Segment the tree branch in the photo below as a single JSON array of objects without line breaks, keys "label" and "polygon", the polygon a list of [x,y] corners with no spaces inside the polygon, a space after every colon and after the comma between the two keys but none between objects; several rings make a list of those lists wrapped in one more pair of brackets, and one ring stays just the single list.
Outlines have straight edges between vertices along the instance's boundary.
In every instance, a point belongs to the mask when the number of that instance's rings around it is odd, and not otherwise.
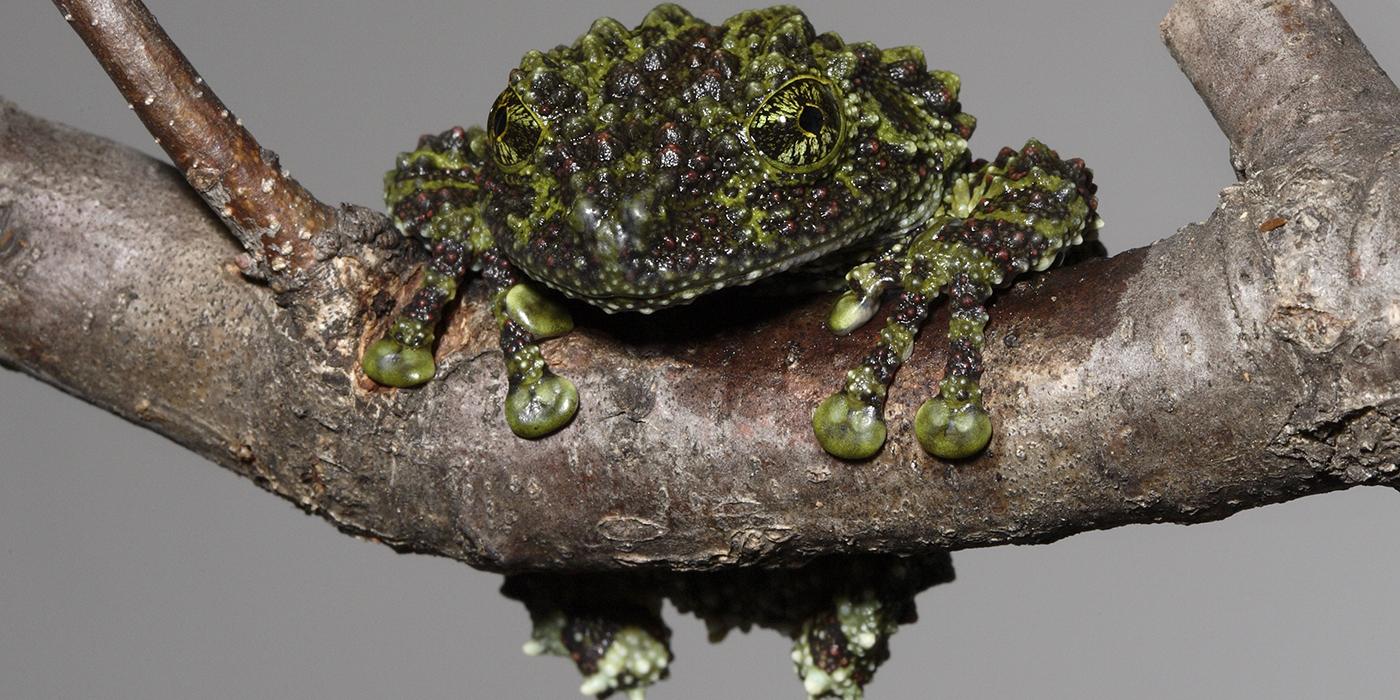
[{"label": "tree branch", "polygon": [[912,412],[936,380],[942,348],[925,338],[895,384],[887,410],[892,438],[878,458],[858,465],[829,458],[810,435],[809,412],[871,340],[878,323],[846,339],[819,331],[829,299],[801,302],[781,311],[734,313],[736,293],[640,323],[575,308],[580,330],[545,347],[551,365],[577,383],[583,404],[575,424],[544,441],[522,442],[506,429],[499,411],[504,389],[492,322],[476,285],[453,315],[439,347],[440,377],[419,390],[374,388],[358,372],[355,359],[403,289],[405,262],[380,218],[347,208],[337,218],[346,229],[289,295],[246,282],[232,263],[240,254],[170,170],[128,150],[5,108],[0,118],[0,204],[10,224],[0,241],[0,359],[186,445],[354,533],[495,569],[716,568],[742,563],[791,563],[838,551],[923,552],[1013,542],[1043,542],[1084,530],[1138,522],[1213,520],[1245,508],[1358,484],[1394,484],[1400,476],[1400,314],[1397,92],[1330,4],[1182,0],[1162,26],[1167,42],[1232,141],[1245,180],[1226,189],[1214,215],[1155,245],[1028,279],[995,302],[984,384],[997,431],[990,451],[969,463],[945,464],[924,454],[912,438]]},{"label": "tree branch", "polygon": [[295,287],[320,256],[313,240],[335,228],[335,210],[316,199],[282,169],[275,154],[262,148],[192,67],[140,0],[54,0],[54,4],[84,41],[151,134],[196,191],[242,243],[249,256],[239,258],[240,269],[251,276],[268,279],[280,289]]}]

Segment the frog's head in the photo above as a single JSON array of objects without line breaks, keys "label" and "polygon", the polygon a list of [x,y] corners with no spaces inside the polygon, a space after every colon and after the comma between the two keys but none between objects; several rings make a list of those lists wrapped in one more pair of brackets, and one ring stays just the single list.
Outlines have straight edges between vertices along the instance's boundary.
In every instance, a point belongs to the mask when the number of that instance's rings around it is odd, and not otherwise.
[{"label": "frog's head", "polygon": [[499,241],[530,276],[611,310],[648,310],[683,302],[711,290],[764,277],[825,255],[923,222],[941,198],[945,170],[961,164],[974,120],[959,111],[957,76],[926,69],[921,51],[911,48],[882,50],[870,44],[845,44],[836,34],[815,34],[804,14],[791,7],[743,12],[718,25],[705,24],[673,4],[654,9],[634,31],[602,18],[571,46],[527,54],[490,111],[486,126],[487,182],[492,194],[485,211]]}]

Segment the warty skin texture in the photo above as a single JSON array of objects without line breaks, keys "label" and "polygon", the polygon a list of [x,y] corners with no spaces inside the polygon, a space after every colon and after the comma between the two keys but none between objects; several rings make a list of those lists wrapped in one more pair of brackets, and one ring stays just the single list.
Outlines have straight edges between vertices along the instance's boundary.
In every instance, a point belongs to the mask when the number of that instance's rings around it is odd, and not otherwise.
[{"label": "warty skin texture", "polygon": [[673,5],[661,5],[631,31],[612,19],[600,19],[572,45],[526,54],[480,128],[457,128],[421,140],[386,177],[387,200],[399,229],[424,241],[432,253],[420,288],[390,328],[365,354],[364,371],[381,385],[414,386],[433,377],[432,347],[443,306],[456,295],[467,268],[480,271],[490,286],[510,386],[505,403],[506,422],[521,437],[539,438],[571,421],[580,401],[573,383],[550,372],[537,343],[572,329],[569,314],[543,287],[612,312],[652,312],[722,288],[771,278],[775,284],[831,286],[845,270],[849,291],[836,303],[829,326],[845,334],[872,318],[891,287],[902,291],[876,347],[812,416],[814,432],[828,453],[859,460],[877,453],[884,441],[883,405],[886,391],[936,298],[947,295],[955,306],[949,336],[953,351],[937,396],[922,407],[914,426],[925,450],[954,460],[983,450],[993,432],[980,395],[982,328],[991,291],[1029,269],[1045,269],[1097,227],[1090,171],[1033,140],[1018,152],[1005,148],[994,162],[972,161],[966,146],[976,122],[958,103],[959,80],[951,73],[927,69],[921,50],[846,43],[834,34],[816,34],[802,12],[788,6],[748,11],[711,26]]}]

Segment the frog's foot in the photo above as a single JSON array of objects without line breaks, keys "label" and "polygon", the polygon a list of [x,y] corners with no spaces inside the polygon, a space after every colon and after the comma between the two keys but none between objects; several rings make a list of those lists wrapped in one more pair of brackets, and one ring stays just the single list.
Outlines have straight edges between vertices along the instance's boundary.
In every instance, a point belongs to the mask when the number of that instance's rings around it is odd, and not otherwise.
[{"label": "frog's foot", "polygon": [[939,385],[939,395],[923,404],[915,416],[916,437],[927,452],[942,459],[960,459],[973,456],[985,449],[991,439],[992,429],[988,415],[982,407],[980,383],[984,337],[983,333],[988,317],[984,304],[991,292],[990,286],[964,273],[955,276],[948,289],[951,308],[948,338],[950,345],[945,374]]},{"label": "frog's foot", "polygon": [[380,385],[403,388],[420,385],[431,379],[435,373],[435,364],[431,348],[406,344],[391,334],[372,343],[366,350],[362,358],[362,365],[366,375]]},{"label": "frog's foot", "polygon": [[907,359],[912,350],[914,338],[928,313],[929,299],[923,295],[905,290],[900,296],[895,309],[880,334],[880,339],[876,346],[863,360],[861,364],[847,373],[845,386],[819,404],[812,418],[814,433],[824,449],[836,457],[853,460],[866,459],[877,453],[886,439],[887,431],[883,418],[883,409],[888,388],[898,367]]},{"label": "frog's foot", "polygon": [[817,406],[812,419],[813,430],[819,442],[826,451],[836,457],[852,460],[866,459],[877,453],[886,439],[887,430],[881,414],[882,403],[871,398],[867,399],[846,390],[842,390],[830,395]]},{"label": "frog's foot", "polygon": [[512,431],[520,438],[534,439],[546,436],[567,425],[575,415],[578,405],[577,390],[571,381],[552,373],[548,368],[537,346],[530,343],[520,350],[508,355],[509,388],[504,407],[505,417]]},{"label": "frog's foot", "polygon": [[842,700],[858,700],[863,697],[863,690],[878,669],[890,656],[889,639],[899,627],[896,611],[869,590],[854,596],[842,595],[835,598],[832,608],[814,613],[804,623],[795,639],[791,656],[808,697],[812,699],[835,698]]},{"label": "frog's foot", "polygon": [[923,403],[915,416],[916,437],[927,452],[942,459],[961,459],[979,454],[989,444],[992,432],[990,421],[987,413],[980,405],[969,403],[961,404],[936,397]]},{"label": "frog's foot", "polygon": [[828,319],[828,326],[836,335],[846,335],[868,322],[878,310],[883,292],[894,282],[899,262],[891,255],[878,260],[860,265],[852,269],[846,277],[850,290],[843,294],[834,305]]},{"label": "frog's foot", "polygon": [[504,407],[506,421],[516,435],[528,439],[542,438],[568,425],[578,410],[578,393],[572,382],[551,372],[536,342],[566,334],[573,329],[573,321],[567,310],[555,300],[531,284],[522,282],[509,262],[493,250],[482,256],[487,265],[486,275],[495,290],[493,310],[500,327],[500,344],[505,356],[509,388]]},{"label": "frog's foot", "polygon": [[395,387],[413,387],[429,381],[435,374],[435,364],[432,349],[434,334],[444,304],[455,296],[468,262],[468,253],[463,243],[456,239],[444,239],[435,244],[421,285],[384,337],[369,345],[362,357],[361,364],[366,375],[378,384]]}]

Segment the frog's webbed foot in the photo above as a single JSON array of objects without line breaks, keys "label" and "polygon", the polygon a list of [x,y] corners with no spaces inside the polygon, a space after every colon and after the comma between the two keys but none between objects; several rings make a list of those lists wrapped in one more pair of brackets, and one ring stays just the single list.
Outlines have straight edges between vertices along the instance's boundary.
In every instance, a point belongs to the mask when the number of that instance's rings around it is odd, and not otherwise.
[{"label": "frog's webbed foot", "polygon": [[899,296],[895,309],[880,334],[879,342],[857,367],[848,372],[844,388],[828,397],[815,409],[812,421],[814,431],[823,448],[832,455],[852,460],[869,458],[878,452],[885,440],[887,432],[883,417],[883,410],[889,385],[897,369],[911,354],[915,337],[927,316],[930,302],[929,298],[917,292],[906,290]]},{"label": "frog's webbed foot", "polygon": [[564,335],[573,329],[572,318],[563,306],[534,286],[522,281],[512,265],[498,251],[490,250],[483,254],[484,273],[492,289],[493,311],[500,328],[500,345],[505,357],[509,386],[504,408],[507,423],[516,435],[531,439],[543,437],[557,431],[571,421],[578,409],[578,393],[572,382],[551,372],[537,344],[541,340]]},{"label": "frog's webbed foot", "polygon": [[947,290],[951,306],[948,338],[950,345],[945,375],[939,384],[939,395],[921,404],[915,419],[915,435],[926,452],[945,459],[959,459],[972,456],[982,451],[989,443],[992,431],[989,416],[982,407],[979,381],[982,371],[983,331],[989,317],[984,305],[992,290],[986,282],[977,282],[969,274],[958,274]]},{"label": "frog's webbed foot", "polygon": [[432,346],[443,306],[456,296],[458,285],[469,262],[469,252],[460,239],[443,239],[435,243],[422,283],[384,337],[369,345],[363,354],[362,365],[365,374],[378,384],[396,387],[411,387],[427,382],[435,375],[435,367]]}]

